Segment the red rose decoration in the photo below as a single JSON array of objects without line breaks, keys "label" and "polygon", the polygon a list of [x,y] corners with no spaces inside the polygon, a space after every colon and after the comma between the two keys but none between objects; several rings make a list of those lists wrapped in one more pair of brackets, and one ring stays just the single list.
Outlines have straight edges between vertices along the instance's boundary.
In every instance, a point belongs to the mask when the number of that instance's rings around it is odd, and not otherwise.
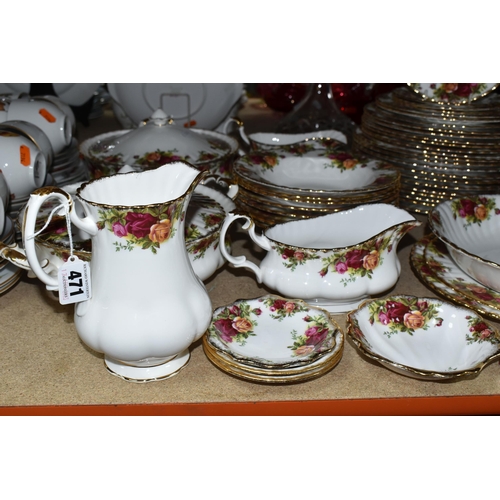
[{"label": "red rose decoration", "polygon": [[137,238],[142,238],[148,235],[150,231],[152,225],[158,222],[156,218],[150,214],[146,213],[142,214],[143,213],[128,212],[125,218],[126,222],[125,227],[128,233],[133,235]]},{"label": "red rose decoration", "polygon": [[387,313],[387,317],[392,321],[402,323],[405,315],[410,312],[410,308],[402,303],[394,301],[388,301],[386,304]]},{"label": "red rose decoration", "polygon": [[233,337],[237,335],[238,331],[233,328],[232,324],[232,320],[228,318],[224,319],[219,319],[214,322],[214,326],[220,333],[221,339],[226,342],[233,342]]},{"label": "red rose decoration", "polygon": [[364,257],[370,253],[366,250],[356,249],[346,253],[345,258],[346,263],[349,268],[358,269],[362,267]]},{"label": "red rose decoration", "polygon": [[476,205],[477,204],[473,201],[469,199],[461,199],[460,202],[461,207],[459,210],[459,214],[463,219],[467,216],[473,216]]}]

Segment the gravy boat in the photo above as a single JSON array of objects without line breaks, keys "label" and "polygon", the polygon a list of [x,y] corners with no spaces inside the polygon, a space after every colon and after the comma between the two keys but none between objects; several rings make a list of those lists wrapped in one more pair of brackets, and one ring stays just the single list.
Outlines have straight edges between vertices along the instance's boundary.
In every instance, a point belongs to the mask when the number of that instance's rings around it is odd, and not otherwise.
[{"label": "gravy boat", "polygon": [[230,255],[221,245],[221,250],[227,261],[235,267],[246,267],[254,273],[257,281],[287,297],[299,298],[334,313],[346,312],[356,308],[366,298],[385,292],[395,285],[400,275],[401,267],[396,248],[404,234],[422,224],[406,211],[389,204],[366,204],[348,210],[308,219],[297,220],[271,226],[261,234],[257,234],[254,222],[250,216],[234,213],[228,214],[222,227],[221,238],[225,238],[229,228],[235,220],[242,218],[247,221],[243,226],[253,241],[267,253],[259,264],[249,261],[245,256]]}]

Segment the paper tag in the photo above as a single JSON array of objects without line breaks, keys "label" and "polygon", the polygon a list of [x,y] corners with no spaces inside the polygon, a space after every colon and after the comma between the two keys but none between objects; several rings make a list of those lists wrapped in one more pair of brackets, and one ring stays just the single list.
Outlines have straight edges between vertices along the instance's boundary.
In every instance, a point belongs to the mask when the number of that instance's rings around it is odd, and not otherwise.
[{"label": "paper tag", "polygon": [[90,269],[89,264],[75,256],[71,256],[66,263],[60,267],[58,272],[59,290],[59,301],[62,305],[80,302],[87,300],[91,298],[91,292]]},{"label": "paper tag", "polygon": [[50,123],[52,123],[56,122],[56,118],[46,109],[45,108],[41,108],[38,113]]}]

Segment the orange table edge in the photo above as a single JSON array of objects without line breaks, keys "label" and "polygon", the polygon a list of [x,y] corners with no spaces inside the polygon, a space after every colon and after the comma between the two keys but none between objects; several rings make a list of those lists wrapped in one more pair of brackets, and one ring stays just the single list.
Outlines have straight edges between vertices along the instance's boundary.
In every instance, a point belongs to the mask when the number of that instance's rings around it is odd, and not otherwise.
[{"label": "orange table edge", "polygon": [[500,415],[500,395],[491,395],[477,396],[470,396],[391,398],[291,401],[179,403],[143,404],[89,405],[7,406],[0,406],[0,416],[387,416],[394,415],[401,416]]}]

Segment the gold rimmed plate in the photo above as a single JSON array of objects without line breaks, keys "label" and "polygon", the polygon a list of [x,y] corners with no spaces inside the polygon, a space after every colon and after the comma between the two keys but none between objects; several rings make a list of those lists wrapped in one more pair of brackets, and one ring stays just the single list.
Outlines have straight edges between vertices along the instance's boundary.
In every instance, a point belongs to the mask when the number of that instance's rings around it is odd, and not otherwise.
[{"label": "gold rimmed plate", "polygon": [[[421,280],[426,285],[437,294],[460,305],[465,306],[492,320],[500,320],[499,302],[499,294],[478,283],[459,269],[448,254],[446,249],[434,235],[427,235],[412,246],[410,257],[410,263],[414,272]],[[467,292],[463,293],[466,287]]]},{"label": "gold rimmed plate", "polygon": [[326,310],[311,305],[300,299],[285,298],[277,295],[270,294],[253,299],[239,299],[228,305],[217,308],[213,313],[212,320],[206,333],[207,341],[214,348],[241,365],[249,366],[261,369],[280,369],[297,367],[311,364],[335,349],[340,329]]},{"label": "gold rimmed plate", "polygon": [[423,98],[423,99],[438,103],[458,105],[469,104],[488,95],[497,88],[498,83],[408,83],[409,87]]}]

